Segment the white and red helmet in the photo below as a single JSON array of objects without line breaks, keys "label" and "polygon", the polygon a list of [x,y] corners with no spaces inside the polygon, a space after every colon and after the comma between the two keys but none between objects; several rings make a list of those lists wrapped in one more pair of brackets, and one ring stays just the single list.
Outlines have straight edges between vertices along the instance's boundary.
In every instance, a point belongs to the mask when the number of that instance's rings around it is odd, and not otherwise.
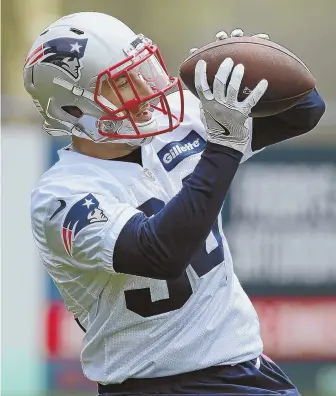
[{"label": "white and red helmet", "polygon": [[[93,12],[83,12],[66,16],[56,21],[43,31],[35,41],[26,59],[23,72],[25,89],[32,97],[33,101],[44,120],[43,129],[53,136],[74,135],[98,142],[125,142],[135,145],[145,144],[152,136],[171,131],[178,127],[183,118],[184,107],[182,86],[179,79],[169,75],[158,49],[150,40],[142,35],[137,35],[121,21],[109,15]],[[136,123],[131,116],[130,110],[140,109],[144,104],[154,114],[148,122]],[[150,87],[151,94],[145,97],[140,96],[130,76],[135,71]],[[114,79],[124,77],[133,91],[134,99],[125,102]],[[103,80],[108,81],[122,104],[118,107],[101,95]],[[167,99],[167,93],[178,90],[180,97],[180,108],[176,115],[172,112]],[[160,115],[160,124],[156,115]]]}]

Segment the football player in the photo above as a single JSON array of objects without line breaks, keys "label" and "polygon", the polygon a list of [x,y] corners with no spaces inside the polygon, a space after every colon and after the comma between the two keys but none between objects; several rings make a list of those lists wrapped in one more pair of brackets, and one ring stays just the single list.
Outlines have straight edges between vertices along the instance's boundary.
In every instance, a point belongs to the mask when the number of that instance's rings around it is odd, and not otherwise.
[{"label": "football player", "polygon": [[[63,17],[48,27],[34,42],[24,66],[24,85],[44,119],[43,130],[52,135],[72,135],[72,144],[59,151],[59,161],[42,176],[32,193],[31,212],[33,235],[44,264],[62,296],[67,307],[85,333],[81,359],[84,376],[98,383],[98,394],[163,394],[298,395],[296,388],[276,364],[264,356],[257,314],[235,275],[228,245],[222,230],[220,212],[229,187],[240,163],[257,151],[274,143],[308,132],[316,126],[325,109],[324,102],[315,90],[293,108],[275,116],[251,120],[249,113],[268,87],[263,79],[242,103],[236,98],[244,72],[244,65],[235,65],[229,57],[219,67],[212,92],[207,83],[205,62],[201,61],[196,65],[195,78],[199,99],[183,89],[179,80],[169,75],[158,49],[148,38],[136,34],[122,22],[105,14],[86,12]],[[222,31],[216,39],[227,39]]]}]

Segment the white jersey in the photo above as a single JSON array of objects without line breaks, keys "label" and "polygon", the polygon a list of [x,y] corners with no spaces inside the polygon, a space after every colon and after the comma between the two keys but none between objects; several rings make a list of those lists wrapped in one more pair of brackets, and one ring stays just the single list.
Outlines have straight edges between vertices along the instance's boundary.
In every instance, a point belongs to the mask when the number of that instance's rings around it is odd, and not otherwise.
[{"label": "white jersey", "polygon": [[[217,365],[234,364],[256,358],[262,350],[258,317],[251,303],[234,274],[232,260],[227,242],[223,234],[220,216],[199,255],[193,259],[182,279],[165,281],[124,274],[116,273],[113,266],[113,250],[120,231],[131,217],[143,210],[147,216],[154,215],[181,190],[183,179],[192,173],[205,146],[205,130],[200,120],[198,100],[186,91],[186,113],[184,122],[173,132],[157,136],[149,145],[142,147],[142,166],[134,163],[96,159],[66,149],[60,150],[58,162],[44,174],[32,194],[32,217],[33,235],[45,266],[60,292],[68,310],[72,312],[86,330],[81,357],[83,372],[89,379],[103,384],[120,383],[129,378],[145,378],[169,376]],[[172,109],[176,98],[173,93],[169,98]],[[201,263],[203,272],[197,271],[197,262]],[[181,288],[190,291],[181,294]]]}]

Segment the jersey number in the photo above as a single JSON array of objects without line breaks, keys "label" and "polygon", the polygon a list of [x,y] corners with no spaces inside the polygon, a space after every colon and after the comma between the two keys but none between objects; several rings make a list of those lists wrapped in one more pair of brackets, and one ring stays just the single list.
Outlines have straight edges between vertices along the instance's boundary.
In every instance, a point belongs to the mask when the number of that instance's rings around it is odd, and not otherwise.
[{"label": "jersey number", "polygon": [[[167,285],[169,294],[168,298],[152,302],[150,288],[145,288],[134,290],[129,290],[125,291],[126,305],[128,309],[143,317],[149,317],[172,311],[180,308],[185,304],[192,294],[192,288],[187,274],[185,271],[182,276],[175,280],[168,280]],[[221,236],[219,230],[218,219],[212,228],[212,232],[217,242],[218,246],[207,254],[205,242],[195,253],[190,264],[199,277],[204,275],[224,261],[224,250]],[[151,198],[138,208],[148,216],[156,215],[165,205],[163,201],[156,198]]]}]

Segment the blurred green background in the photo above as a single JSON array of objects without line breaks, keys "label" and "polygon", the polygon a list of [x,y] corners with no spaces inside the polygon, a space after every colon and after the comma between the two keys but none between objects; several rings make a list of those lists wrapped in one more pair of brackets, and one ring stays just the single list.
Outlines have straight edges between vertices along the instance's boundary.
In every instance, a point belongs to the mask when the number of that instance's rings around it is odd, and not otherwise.
[{"label": "blurred green background", "polygon": [[[17,196],[22,193],[15,190],[25,184],[29,165],[33,167],[32,183],[54,160],[55,151],[63,142],[54,143],[40,132],[40,118],[23,88],[21,73],[24,60],[33,41],[48,25],[62,15],[82,11],[98,11],[108,13],[124,21],[137,33],[142,33],[151,38],[158,45],[171,74],[176,75],[178,67],[187,56],[189,49],[210,42],[219,30],[231,31],[235,28],[242,28],[246,34],[268,33],[272,40],[290,49],[304,61],[316,78],[318,89],[327,103],[327,111],[317,128],[305,136],[281,145],[260,159],[262,166],[269,170],[274,161],[284,167],[289,162],[299,184],[304,177],[315,186],[325,177],[326,194],[330,207],[336,207],[336,195],[330,181],[335,181],[336,143],[336,85],[335,81],[336,59],[335,43],[336,31],[335,17],[336,0],[235,0],[160,0],[2,0],[1,7],[2,52],[1,63],[2,157],[2,171],[5,213],[14,213],[16,224],[25,224],[24,232],[19,240],[16,227],[12,231],[13,218],[9,216],[2,220],[2,229],[9,230],[3,239],[2,266],[3,277],[2,294],[3,351],[2,356],[2,396],[80,395],[77,390],[93,396],[94,388],[81,378],[78,361],[79,334],[65,318],[61,327],[65,338],[63,349],[69,351],[58,358],[50,355],[44,341],[46,329],[44,315],[49,309],[48,300],[58,299],[45,292],[51,287],[44,277],[42,265],[36,265],[35,273],[30,275],[25,256],[32,245],[29,235],[29,220],[19,218]],[[246,234],[246,225],[235,223],[228,230],[228,238],[232,245],[238,271],[251,296],[261,295],[256,291],[263,287],[267,295],[274,293],[281,296],[299,296],[298,315],[303,313],[301,306],[312,306],[312,322],[316,320],[313,311],[316,307],[309,298],[316,298],[326,303],[319,313],[325,328],[336,325],[336,258],[322,251],[320,261],[309,264],[325,267],[326,280],[315,283],[311,280],[304,282],[271,281],[267,278],[262,286],[251,280],[244,270],[245,261],[234,251],[235,240]],[[272,345],[271,326],[265,326],[264,335],[269,350],[274,350],[275,358],[299,383],[304,396],[336,396],[336,336],[330,335],[329,355],[324,346],[312,353],[313,358],[307,358],[304,351],[297,355],[284,352]],[[311,234],[323,229],[323,238],[336,242],[335,228],[325,223],[312,223],[304,231]],[[22,279],[13,287],[7,280],[12,275],[11,271],[17,271]],[[23,189],[24,199],[28,202],[31,185],[27,182]],[[297,330],[303,340],[308,333],[309,324]],[[313,166],[303,173],[297,158]],[[262,320],[268,323],[272,321],[261,306]],[[22,250],[23,260],[13,259],[13,252]],[[300,268],[292,277],[305,276],[306,268]],[[282,312],[280,316],[289,324],[293,321]],[[310,169],[314,167],[316,179],[310,176]],[[33,280],[28,288],[27,281],[26,273]],[[277,257],[271,256],[270,263],[277,263]],[[326,262],[335,264],[334,269],[327,266]],[[285,335],[281,341],[288,347]],[[32,261],[39,260],[31,253]],[[243,174],[253,178],[252,172]],[[331,327],[332,334],[336,334],[335,327]],[[36,165],[34,157],[41,158]],[[286,198],[278,195],[279,202]],[[295,238],[301,237],[298,229]],[[35,142],[28,148],[28,141]],[[298,255],[298,262],[305,259]],[[302,250],[311,243],[307,241]],[[307,197],[313,186],[307,190]],[[24,210],[28,213],[28,203]]]},{"label": "blurred green background", "polygon": [[335,76],[336,54],[334,41],[336,34],[335,18],[336,4],[335,0],[256,0],[252,1],[246,0],[171,0],[167,1],[141,0],[2,0],[2,75],[3,119],[33,117],[32,108],[28,98],[23,92],[21,77],[21,68],[28,50],[36,36],[50,23],[61,15],[81,11],[97,11],[109,13],[130,25],[135,32],[140,32],[152,38],[159,46],[170,71],[173,75],[187,55],[190,48],[211,42],[215,33],[220,30],[231,30],[240,26],[248,34],[263,32],[268,32],[273,40],[286,46],[299,56],[309,67],[317,80],[319,90],[328,103],[328,110],[321,125],[320,133],[300,139],[300,145],[311,140],[318,143],[326,140],[336,143],[336,139],[331,130],[334,126],[336,110],[335,97]]}]

